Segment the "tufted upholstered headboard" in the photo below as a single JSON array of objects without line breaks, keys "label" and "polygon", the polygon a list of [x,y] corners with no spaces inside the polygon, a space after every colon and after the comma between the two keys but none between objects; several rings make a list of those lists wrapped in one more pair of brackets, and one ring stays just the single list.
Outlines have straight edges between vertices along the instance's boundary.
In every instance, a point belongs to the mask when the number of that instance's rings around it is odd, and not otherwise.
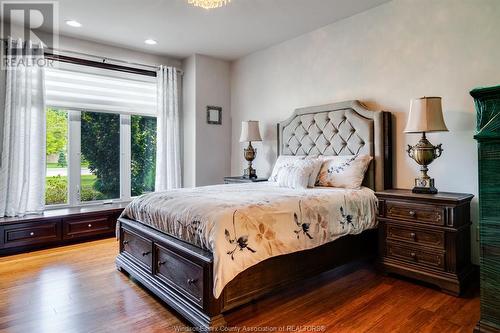
[{"label": "tufted upholstered headboard", "polygon": [[299,155],[312,156],[323,155],[327,156],[342,155],[368,154],[374,156],[363,184],[377,191],[392,187],[391,124],[391,114],[387,112],[369,110],[358,101],[347,101],[333,104],[296,109],[290,118],[278,124],[278,155]]}]

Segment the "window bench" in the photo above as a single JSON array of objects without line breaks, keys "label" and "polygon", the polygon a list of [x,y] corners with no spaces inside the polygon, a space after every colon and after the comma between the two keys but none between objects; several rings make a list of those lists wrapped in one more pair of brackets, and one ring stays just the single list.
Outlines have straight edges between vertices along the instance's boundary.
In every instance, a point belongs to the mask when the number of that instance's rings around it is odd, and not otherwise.
[{"label": "window bench", "polygon": [[111,204],[49,210],[45,211],[42,215],[29,215],[22,217],[12,217],[0,218],[0,256],[28,251],[41,248],[53,247],[100,238],[115,236],[115,227],[117,219],[127,204],[125,203]]}]

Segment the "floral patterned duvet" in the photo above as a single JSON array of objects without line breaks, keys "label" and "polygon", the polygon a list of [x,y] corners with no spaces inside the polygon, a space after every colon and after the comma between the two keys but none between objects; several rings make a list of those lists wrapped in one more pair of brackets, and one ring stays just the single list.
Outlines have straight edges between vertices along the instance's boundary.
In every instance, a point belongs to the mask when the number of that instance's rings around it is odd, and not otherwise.
[{"label": "floral patterned duvet", "polygon": [[316,247],[348,234],[357,234],[367,229],[376,228],[375,216],[377,200],[373,191],[367,188],[355,190],[321,187],[299,190],[279,187],[273,182],[262,182],[211,186],[152,193],[141,196],[132,201],[123,212],[122,216],[142,223],[163,232],[212,252],[214,260],[214,295],[217,299],[226,285],[242,271],[268,258]]}]

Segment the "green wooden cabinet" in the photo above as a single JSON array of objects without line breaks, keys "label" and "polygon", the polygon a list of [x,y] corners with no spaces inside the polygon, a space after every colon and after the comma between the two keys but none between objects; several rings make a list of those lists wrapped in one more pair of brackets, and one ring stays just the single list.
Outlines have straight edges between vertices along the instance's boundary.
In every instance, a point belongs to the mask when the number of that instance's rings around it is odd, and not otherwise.
[{"label": "green wooden cabinet", "polygon": [[478,143],[479,179],[479,219],[481,255],[480,261],[481,289],[481,319],[476,329],[477,332],[500,332],[500,86],[474,89],[471,93],[475,100],[477,116],[477,133],[474,137]]}]

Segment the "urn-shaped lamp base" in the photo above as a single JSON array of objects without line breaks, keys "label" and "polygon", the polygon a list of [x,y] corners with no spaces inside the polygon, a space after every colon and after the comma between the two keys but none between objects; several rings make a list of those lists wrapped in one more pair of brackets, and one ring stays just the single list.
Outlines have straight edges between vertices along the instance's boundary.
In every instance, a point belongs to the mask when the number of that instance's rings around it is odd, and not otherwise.
[{"label": "urn-shaped lamp base", "polygon": [[411,192],[415,193],[436,194],[438,192],[434,185],[434,179],[428,176],[428,165],[432,163],[437,158],[441,156],[443,150],[441,144],[434,146],[428,141],[424,132],[420,141],[414,146],[408,145],[407,153],[416,163],[420,165],[420,177],[415,178],[415,186]]},{"label": "urn-shaped lamp base", "polygon": [[252,146],[251,142],[249,142],[249,146],[245,149],[244,150],[244,156],[246,160],[248,163],[248,168],[244,169],[243,179],[244,178],[257,178],[256,170],[252,167],[252,163],[255,158],[257,153],[257,149],[256,149]]}]

